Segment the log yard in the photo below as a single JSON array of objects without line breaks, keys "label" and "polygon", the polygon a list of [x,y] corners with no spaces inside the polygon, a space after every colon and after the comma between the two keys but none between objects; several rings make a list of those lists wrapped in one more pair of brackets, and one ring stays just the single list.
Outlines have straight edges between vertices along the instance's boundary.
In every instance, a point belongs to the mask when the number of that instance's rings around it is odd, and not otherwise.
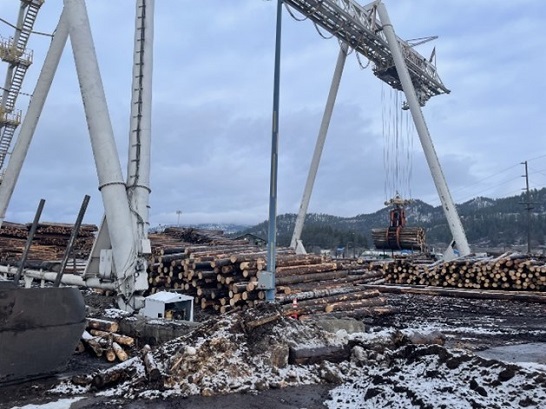
[{"label": "log yard", "polygon": [[[546,255],[509,248],[494,252],[473,252],[447,184],[422,111],[432,97],[451,93],[438,76],[435,54],[425,58],[414,49],[415,43],[397,37],[384,0],[362,5],[353,0],[277,0],[270,3],[276,13],[271,160],[267,237],[224,232],[220,229],[180,226],[180,210],[177,224],[150,229],[152,117],[152,77],[154,37],[154,0],[134,0],[134,40],[127,169],[124,176],[117,150],[85,0],[64,0],[54,32],[25,114],[14,108],[33,55],[26,47],[31,35],[42,35],[33,24],[50,0],[20,0],[19,17],[1,15],[1,20],[14,34],[0,42],[0,57],[7,68],[0,113],[0,409],[171,408],[331,408],[546,408]],[[352,52],[372,64],[375,77],[407,98],[396,107],[411,116],[452,239],[439,255],[428,248],[424,227],[409,224],[405,209],[412,202],[393,190],[386,209],[385,225],[368,232],[380,257],[312,250],[301,237],[346,56]],[[23,222],[6,220],[7,211],[64,50],[69,39],[89,133],[104,215],[99,224],[83,223],[90,198],[86,194],[74,222],[42,221],[45,200],[41,200],[33,219]],[[339,55],[298,214],[293,224],[290,245],[278,245],[277,212],[278,133],[282,16],[287,10],[289,16],[313,23],[320,35],[326,33],[339,41]]]}]

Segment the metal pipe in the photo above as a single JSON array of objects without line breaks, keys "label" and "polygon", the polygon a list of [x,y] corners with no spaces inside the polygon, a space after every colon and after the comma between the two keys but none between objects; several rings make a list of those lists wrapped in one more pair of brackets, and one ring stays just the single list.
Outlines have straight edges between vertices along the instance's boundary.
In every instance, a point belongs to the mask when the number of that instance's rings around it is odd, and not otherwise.
[{"label": "metal pipe", "polygon": [[[82,287],[97,288],[115,291],[117,287],[113,282],[101,282],[97,277],[85,279],[81,276],[72,274],[65,274],[62,278],[61,282],[66,285]],[[58,273],[52,272],[46,272],[39,270],[30,270],[26,269],[23,276],[39,280],[50,281],[55,281]],[[15,267],[0,265],[0,273],[11,274],[16,274],[17,270]]]},{"label": "metal pipe", "polygon": [[298,215],[296,219],[294,230],[290,246],[296,249],[297,241],[300,239],[312,192],[322,153],[335,103],[348,51],[348,47],[346,43],[342,43],[340,48],[324,112],[316,143],[314,152],[307,179]]},{"label": "metal pipe", "polygon": [[92,37],[86,8],[83,0],[64,0],[64,6],[69,18],[69,30],[71,43],[86,116],[99,183],[99,189],[101,193],[106,216],[116,272],[119,281],[124,284],[120,289],[121,294],[132,295],[135,286],[127,278],[134,276],[136,259],[136,252],[134,239],[135,235],[126,192],[126,184],[124,180],[106,100]]},{"label": "metal pipe", "polygon": [[41,215],[45,204],[45,200],[41,199],[38,206],[30,231],[28,235],[27,240],[20,263],[18,270],[14,278],[14,282],[18,285],[19,281],[24,269],[34,236],[36,232]]},{"label": "metal pipe", "polygon": [[384,4],[378,2],[377,9],[381,23],[391,51],[399,78],[401,82],[420,140],[429,167],[451,232],[457,248],[462,256],[470,254],[470,248],[459,216],[454,202],[452,198],[448,187],[420,106],[416,94],[414,86],[412,82],[395,34],[393,27]]},{"label": "metal pipe", "polygon": [[68,37],[68,26],[67,15],[63,10],[37,81],[27,112],[21,125],[20,131],[9,160],[0,188],[0,227],[5,219],[6,211],[10,201],[19,176],[43,108]]},{"label": "metal pipe", "polygon": [[271,279],[267,288],[265,288],[266,294],[266,301],[270,302],[274,302],[275,298],[275,280],[276,258],[276,224],[277,202],[277,186],[278,164],[279,114],[280,88],[280,68],[281,46],[282,10],[283,0],[277,0],[276,36],[274,66],[273,106],[272,125],[271,171],[270,176],[269,213],[267,256],[267,267],[268,271],[271,275]]},{"label": "metal pipe", "polygon": [[60,268],[55,279],[54,284],[55,288],[59,286],[70,255],[74,247],[79,231],[82,221],[90,199],[90,195],[85,195],[78,215],[75,223],[72,229],[71,235],[64,255],[60,265]]}]

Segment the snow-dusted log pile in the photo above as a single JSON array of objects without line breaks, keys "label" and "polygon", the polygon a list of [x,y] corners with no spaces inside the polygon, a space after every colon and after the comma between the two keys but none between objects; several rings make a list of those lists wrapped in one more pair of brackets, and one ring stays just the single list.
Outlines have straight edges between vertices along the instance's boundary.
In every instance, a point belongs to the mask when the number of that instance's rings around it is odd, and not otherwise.
[{"label": "snow-dusted log pile", "polygon": [[397,260],[384,266],[386,281],[393,284],[406,284],[476,289],[532,291],[546,291],[546,258],[518,253],[506,253],[498,257],[478,257],[472,256],[460,258],[446,262],[440,262],[428,265],[412,263],[411,260]]}]

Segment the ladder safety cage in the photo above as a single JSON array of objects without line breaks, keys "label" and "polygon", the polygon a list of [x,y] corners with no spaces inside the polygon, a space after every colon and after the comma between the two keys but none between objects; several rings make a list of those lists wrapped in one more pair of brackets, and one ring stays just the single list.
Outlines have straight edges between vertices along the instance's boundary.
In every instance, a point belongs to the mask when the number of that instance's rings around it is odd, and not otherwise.
[{"label": "ladder safety cage", "polygon": [[35,21],[40,8],[45,0],[21,0],[21,5],[14,35],[8,39],[0,38],[0,59],[9,65],[6,75],[0,105],[0,169],[3,167],[5,159],[8,154],[14,134],[20,123],[21,113],[17,112],[13,117],[8,118],[7,114],[10,114],[14,111],[17,98],[21,90],[21,87],[27,70],[32,63],[32,52],[26,49],[30,34],[32,33]]}]

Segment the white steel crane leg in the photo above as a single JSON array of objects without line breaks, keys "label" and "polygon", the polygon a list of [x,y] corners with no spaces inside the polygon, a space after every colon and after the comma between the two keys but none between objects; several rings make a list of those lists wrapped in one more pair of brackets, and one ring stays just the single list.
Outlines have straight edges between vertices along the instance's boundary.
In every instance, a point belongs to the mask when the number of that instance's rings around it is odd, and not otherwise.
[{"label": "white steel crane leg", "polygon": [[452,198],[443,173],[429,132],[417,98],[416,93],[401,51],[391,22],[385,7],[383,3],[377,3],[377,9],[385,35],[389,44],[399,78],[407,100],[424,152],[429,167],[441,201],[444,212],[456,246],[462,256],[470,254],[470,248],[460,219],[454,202]]},{"label": "white steel crane leg", "polygon": [[34,134],[40,116],[66,43],[68,35],[68,23],[66,13],[63,11],[47,54],[30,102],[27,112],[21,125],[20,132],[15,144],[2,181],[0,185],[0,228],[5,218],[6,212],[8,206]]},{"label": "white steel crane leg", "polygon": [[[154,6],[155,0],[136,0],[136,8],[133,73],[128,162],[127,185],[127,192],[134,221],[141,243],[150,243],[146,240],[149,223],[149,211],[151,140],[153,53],[154,17]],[[146,245],[141,245],[140,252],[149,252],[149,248],[145,249]]]},{"label": "white steel crane leg", "polygon": [[323,116],[317,139],[313,156],[304,190],[302,200],[296,220],[290,247],[305,252],[303,245],[299,242],[303,228],[313,188],[321,157],[326,138],[342,75],[348,51],[348,47],[346,43],[342,43],[339,52]]},{"label": "white steel crane leg", "polygon": [[126,185],[124,180],[118,155],[95,51],[85,4],[83,0],[64,0],[65,11],[69,18],[69,32],[86,115],[102,198],[106,216],[119,288],[119,292],[129,298],[133,296],[135,291],[147,289],[147,280],[140,279],[147,274],[145,262],[137,258],[137,246],[135,233],[126,192]]}]

